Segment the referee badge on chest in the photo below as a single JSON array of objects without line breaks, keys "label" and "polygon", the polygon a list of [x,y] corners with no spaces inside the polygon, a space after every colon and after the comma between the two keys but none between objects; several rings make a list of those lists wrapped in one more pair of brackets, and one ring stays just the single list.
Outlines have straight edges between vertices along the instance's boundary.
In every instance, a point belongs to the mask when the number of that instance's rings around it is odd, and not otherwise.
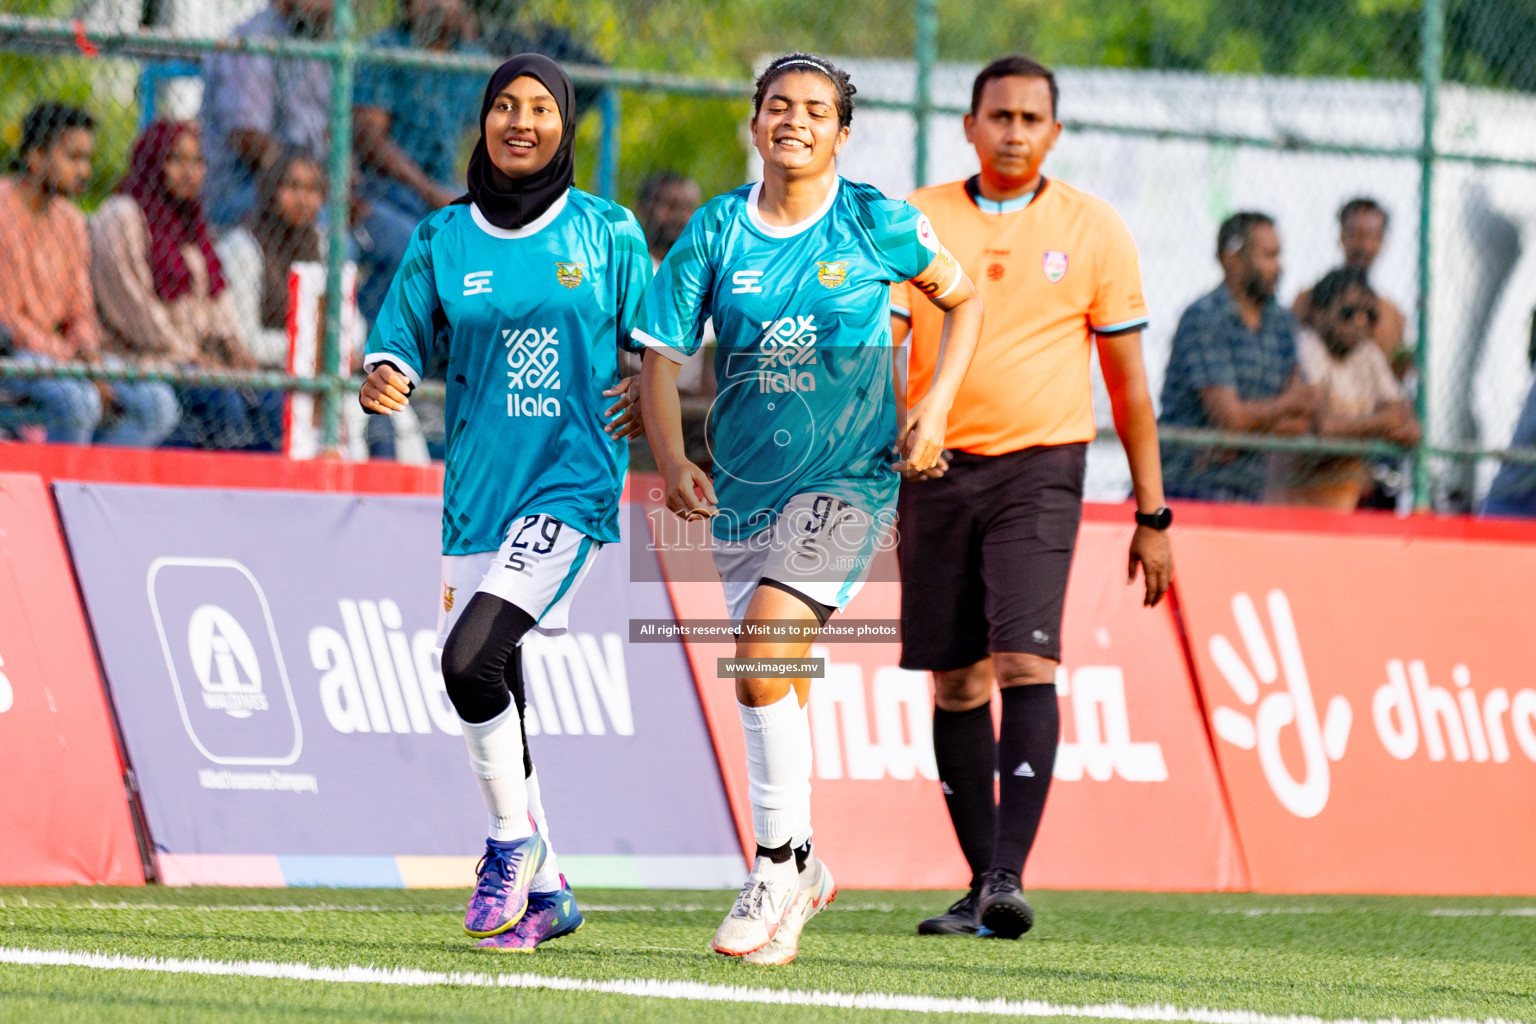
[{"label": "referee badge on chest", "polygon": [[1058,283],[1065,275],[1068,268],[1068,254],[1060,251],[1045,251],[1043,258],[1043,272],[1048,281],[1052,283]]},{"label": "referee badge on chest", "polygon": [[583,263],[577,262],[559,262],[555,264],[558,283],[569,289],[574,289],[582,283],[585,267]]}]

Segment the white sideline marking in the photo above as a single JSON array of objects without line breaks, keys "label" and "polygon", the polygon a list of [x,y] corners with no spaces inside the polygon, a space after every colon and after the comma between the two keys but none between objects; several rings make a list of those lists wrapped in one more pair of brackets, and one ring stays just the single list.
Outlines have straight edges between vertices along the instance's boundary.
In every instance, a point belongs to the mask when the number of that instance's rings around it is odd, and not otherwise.
[{"label": "white sideline marking", "polygon": [[[18,906],[27,909],[72,909],[215,913],[403,913],[418,914],[457,913],[462,910],[462,904],[403,906],[320,904],[186,904],[116,901],[55,902],[29,900],[22,896]],[[695,903],[681,904],[580,904],[583,913],[662,913],[725,912],[730,904],[723,901],[717,905]],[[1375,914],[1376,908],[1362,907],[1236,907],[1213,908],[1206,912],[1215,915],[1267,916],[1274,915],[1331,915],[1349,913]],[[1483,916],[1536,917],[1536,907],[1482,908],[1430,908],[1412,912],[1422,916],[1449,917],[1479,917]],[[881,902],[844,904],[839,901],[839,912],[917,913],[912,908]],[[6,901],[0,898],[0,909],[8,909]]]},{"label": "white sideline marking", "polygon": [[[1376,908],[1364,907],[1300,907],[1240,908],[1216,908],[1209,912],[1213,914],[1257,916],[1280,915],[1326,915],[1352,913],[1374,913]],[[1422,916],[1455,917],[1489,916],[1536,917],[1536,907],[1515,907],[1511,908],[1433,908],[1416,912]]]},{"label": "white sideline marking", "polygon": [[1131,1021],[1189,1021],[1201,1024],[1519,1024],[1504,1018],[1481,1019],[1439,1018],[1365,1020],[1358,1018],[1334,1021],[1307,1015],[1278,1015],[1250,1011],[1125,1004],[1065,1005],[1036,1000],[956,998],[888,993],[850,993],[743,987],[657,979],[596,980],[532,974],[491,974],[357,966],[335,968],[283,962],[194,960],[0,947],[0,963],[34,966],[69,966],[96,969],[414,987],[442,986],[570,991],[689,1001],[825,1007],[829,1008],[1029,1017],[1073,1017]]}]

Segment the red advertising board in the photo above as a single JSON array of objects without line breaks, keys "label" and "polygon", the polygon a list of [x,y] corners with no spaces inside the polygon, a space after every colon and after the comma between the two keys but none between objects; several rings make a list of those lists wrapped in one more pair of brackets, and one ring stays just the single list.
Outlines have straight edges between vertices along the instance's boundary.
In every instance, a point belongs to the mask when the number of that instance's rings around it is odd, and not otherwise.
[{"label": "red advertising board", "polygon": [[1176,585],[1218,758],[1255,889],[1280,892],[1536,893],[1536,649],[1530,642],[1536,607],[1536,545],[1400,536],[1342,536],[1197,528],[1179,533]]},{"label": "red advertising board", "polygon": [[[1247,876],[1228,815],[1171,608],[1142,609],[1139,589],[1124,585],[1125,552],[1131,530],[1123,525],[1084,524],[1069,591],[1064,640],[1064,667],[1058,682],[1064,737],[1044,826],[1026,878],[1029,886],[1197,890],[1246,888]],[[827,658],[826,677],[812,681],[810,707],[814,758],[813,817],[817,843],[844,886],[888,888],[964,887],[970,877],[952,832],[939,787],[931,743],[931,685],[928,674],[901,670],[896,644],[837,642],[817,646],[812,653]],[[688,651],[745,848],[752,848],[744,749],[732,680],[717,678],[716,659],[734,653],[730,644],[688,643]],[[721,619],[726,615],[720,584],[709,577],[702,531],[690,530],[693,551],[662,554],[678,619]],[[899,584],[871,581],[841,617],[849,620],[899,619]],[[894,566],[876,564],[872,580],[894,579]]]},{"label": "red advertising board", "polygon": [[0,780],[0,884],[142,884],[144,879],[123,782],[123,770],[94,656],[50,500],[39,476],[0,472]]}]

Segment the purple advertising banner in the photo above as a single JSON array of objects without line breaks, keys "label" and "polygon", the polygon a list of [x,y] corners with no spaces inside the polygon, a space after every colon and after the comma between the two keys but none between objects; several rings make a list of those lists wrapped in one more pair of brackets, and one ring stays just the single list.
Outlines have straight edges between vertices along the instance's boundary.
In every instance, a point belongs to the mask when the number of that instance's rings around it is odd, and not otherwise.
[{"label": "purple advertising banner", "polygon": [[[60,483],[54,484],[57,501],[165,882],[210,884],[443,885],[467,883],[484,842],[486,819],[452,706],[444,690],[434,643],[440,585],[440,504],[423,498]],[[697,887],[734,886],[744,873],[743,858],[690,672],[680,644],[628,644],[629,620],[673,616],[663,584],[631,581],[628,538],[601,551],[573,606],[569,634],[524,641],[530,739],[555,847],[572,884]]]}]

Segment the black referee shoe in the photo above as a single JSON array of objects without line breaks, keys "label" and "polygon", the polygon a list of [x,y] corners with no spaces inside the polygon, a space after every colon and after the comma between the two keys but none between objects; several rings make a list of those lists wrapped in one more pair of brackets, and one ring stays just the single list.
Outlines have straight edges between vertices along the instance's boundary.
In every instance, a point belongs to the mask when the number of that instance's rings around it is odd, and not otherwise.
[{"label": "black referee shoe", "polygon": [[1016,939],[1031,929],[1033,922],[1033,910],[1022,896],[1020,876],[1004,869],[993,869],[984,874],[978,903],[980,924],[999,938]]},{"label": "black referee shoe", "polygon": [[972,888],[964,897],[952,904],[946,913],[922,921],[917,929],[919,935],[976,935],[979,927],[979,888]]}]

